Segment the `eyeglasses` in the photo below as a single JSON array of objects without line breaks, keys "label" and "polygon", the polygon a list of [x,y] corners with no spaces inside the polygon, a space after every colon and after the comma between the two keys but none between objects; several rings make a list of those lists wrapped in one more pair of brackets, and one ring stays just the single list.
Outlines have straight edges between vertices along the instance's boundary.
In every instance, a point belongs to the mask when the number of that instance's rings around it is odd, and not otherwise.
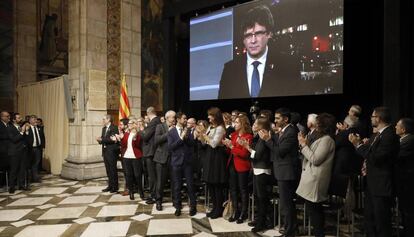
[{"label": "eyeglasses", "polygon": [[262,37],[267,34],[267,31],[256,31],[258,32],[244,34],[243,36],[245,40],[249,40],[253,38],[254,35],[257,39],[258,38]]}]

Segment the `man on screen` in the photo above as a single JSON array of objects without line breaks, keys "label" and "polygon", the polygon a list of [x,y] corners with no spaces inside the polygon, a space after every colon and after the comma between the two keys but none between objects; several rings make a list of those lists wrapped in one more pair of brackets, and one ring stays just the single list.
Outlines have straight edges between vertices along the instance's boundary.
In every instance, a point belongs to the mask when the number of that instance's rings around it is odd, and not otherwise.
[{"label": "man on screen", "polygon": [[299,61],[293,56],[282,53],[274,47],[268,47],[268,43],[271,39],[273,35],[274,22],[273,17],[268,7],[263,5],[259,5],[249,10],[243,17],[243,21],[241,28],[244,46],[246,50],[246,56],[236,57],[225,64],[221,77],[218,98],[222,99],[258,97],[285,96],[300,93],[300,72]]}]

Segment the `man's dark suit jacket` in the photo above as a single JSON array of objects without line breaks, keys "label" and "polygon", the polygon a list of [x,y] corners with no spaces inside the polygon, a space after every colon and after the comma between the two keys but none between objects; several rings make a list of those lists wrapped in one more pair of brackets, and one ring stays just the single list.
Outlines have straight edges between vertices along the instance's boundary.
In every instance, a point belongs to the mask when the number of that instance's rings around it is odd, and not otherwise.
[{"label": "man's dark suit jacket", "polygon": [[[32,149],[34,141],[34,137],[32,129],[30,128],[28,131],[27,141],[30,149],[31,147]],[[34,126],[38,131],[40,139],[41,145],[39,145],[43,148],[45,148],[45,143],[44,145],[45,140],[45,136],[43,130],[44,129],[40,129],[36,126]]]},{"label": "man's dark suit jacket", "polygon": [[279,134],[274,134],[270,140],[265,143],[271,150],[271,157],[273,164],[274,175],[277,180],[287,181],[288,180],[298,180],[299,176],[300,163],[298,150],[299,148],[297,136],[297,129],[290,124],[284,131],[282,136]]},{"label": "man's dark suit jacket", "polygon": [[26,133],[21,134],[14,125],[10,124],[7,128],[7,134],[9,138],[8,155],[10,156],[14,156],[23,154],[23,153],[27,147],[26,138],[28,135],[24,134]]},{"label": "man's dark suit jacket", "polygon": [[[278,55],[272,54],[272,50],[269,47],[261,88],[258,97],[284,96],[301,94],[306,88],[301,80],[299,60],[294,56],[286,55],[279,53]],[[224,65],[219,88],[218,99],[247,98],[251,97],[248,85],[247,72],[246,66],[247,62],[247,55],[243,55],[235,58]]]},{"label": "man's dark suit jacket", "polygon": [[102,141],[99,143],[102,144],[102,152],[103,156],[106,152],[113,152],[111,153],[117,152],[119,151],[119,147],[118,143],[112,140],[111,139],[110,137],[116,135],[114,134],[119,134],[118,129],[118,127],[111,124],[109,127],[109,129],[107,133],[106,131],[106,127],[105,125],[102,129],[102,137],[101,135]]},{"label": "man's dark suit jacket", "polygon": [[168,144],[168,125],[165,123],[161,123],[163,124],[158,124],[156,127],[155,134],[155,138],[154,138],[156,150],[155,151],[154,158],[153,160],[158,163],[165,164],[168,162],[169,155]]},{"label": "man's dark suit jacket", "polygon": [[168,133],[168,148],[171,153],[171,165],[174,166],[180,166],[186,164],[192,166],[192,160],[191,162],[192,157],[193,147],[195,143],[193,136],[188,130],[187,132],[187,136],[186,136],[183,141],[179,136],[177,130],[177,128],[172,128]]},{"label": "man's dark suit jacket", "polygon": [[143,157],[150,157],[154,156],[155,150],[156,148],[154,142],[155,144],[155,134],[156,126],[161,123],[160,118],[158,117],[154,117],[148,124],[142,132],[141,134],[143,141],[143,149],[142,147],[143,153]]},{"label": "man's dark suit jacket", "polygon": [[366,159],[367,177],[367,188],[371,194],[371,195],[389,197],[393,194],[393,169],[399,150],[399,139],[395,132],[395,129],[391,126],[389,126],[375,139],[371,136],[371,143],[363,145],[357,148],[357,152]]},{"label": "man's dark suit jacket", "polygon": [[405,182],[412,183],[414,178],[414,136],[413,134],[409,134],[401,140],[400,145],[400,149],[398,157],[396,163],[396,173],[395,171],[396,176],[397,186],[398,186],[400,182]]},{"label": "man's dark suit jacket", "polygon": [[271,153],[270,149],[266,146],[266,142],[264,140],[260,139],[259,135],[257,135],[253,138],[251,146],[254,151],[255,149],[255,154],[253,159],[252,160],[252,164],[253,168],[270,169],[272,165],[270,158],[271,157]]},{"label": "man's dark suit jacket", "polygon": [[[0,158],[5,159],[7,155],[7,151],[9,144],[9,138],[7,130],[7,128],[3,122],[1,120],[0,123]],[[8,126],[12,126],[11,122],[10,124],[9,122]]]}]

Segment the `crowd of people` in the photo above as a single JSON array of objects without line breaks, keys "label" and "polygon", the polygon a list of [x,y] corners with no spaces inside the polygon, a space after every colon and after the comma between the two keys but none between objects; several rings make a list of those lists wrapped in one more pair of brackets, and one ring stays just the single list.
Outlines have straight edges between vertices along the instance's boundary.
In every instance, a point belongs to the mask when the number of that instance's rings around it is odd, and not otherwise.
[{"label": "crowd of people", "polygon": [[30,190],[30,183],[42,182],[39,172],[43,170],[42,165],[43,150],[44,150],[46,142],[44,131],[43,121],[35,115],[29,115],[24,117],[18,113],[10,113],[6,111],[1,111],[0,134],[0,167],[1,171],[7,171],[9,175],[9,193],[13,194],[17,190]]},{"label": "crowd of people", "polygon": [[[200,180],[206,184],[213,208],[206,215],[213,219],[223,216],[225,201],[230,200],[232,213],[226,218],[229,222],[244,223],[248,217],[249,195],[253,192],[257,199],[257,214],[255,220],[248,223],[256,233],[273,227],[270,223],[270,200],[273,196],[273,187],[277,185],[277,192],[279,199],[282,225],[281,230],[285,236],[295,236],[297,232],[297,221],[296,204],[298,199],[303,200],[309,212],[315,236],[325,236],[325,217],[323,204],[333,196],[347,198],[354,195],[348,194],[358,192],[354,181],[358,178],[364,180],[364,209],[365,231],[368,236],[391,236],[391,209],[394,201],[398,199],[405,236],[413,236],[413,205],[409,200],[410,181],[414,176],[412,163],[414,158],[414,121],[409,118],[401,118],[395,127],[391,124],[391,114],[387,107],[378,107],[374,109],[370,118],[371,124],[361,118],[362,110],[360,106],[352,105],[344,119],[337,122],[334,116],[328,113],[312,114],[307,115],[306,125],[301,124],[300,114],[293,112],[286,108],[279,108],[273,113],[269,110],[263,110],[253,115],[235,110],[230,113],[224,112],[214,106],[207,111],[208,121],[189,118],[183,113],[170,110],[162,117],[158,117],[153,107],[149,107],[144,118],[131,117],[121,121],[118,127],[114,125],[110,115],[105,116],[102,136],[96,139],[102,145],[103,155],[109,179],[108,187],[102,191],[118,192],[118,181],[116,169],[119,147],[125,173],[127,190],[123,193],[133,199],[135,191],[149,204],[156,204],[156,210],[162,210],[165,183],[170,179],[176,216],[181,216],[183,179],[185,180],[191,215],[197,214],[197,197],[194,185],[194,180]],[[147,180],[148,195],[144,195],[142,176]],[[346,200],[350,206],[355,206],[355,200]]]},{"label": "crowd of people", "polygon": [[[228,114],[213,106],[207,112],[207,120],[196,120],[181,112],[168,111],[160,118],[153,107],[149,107],[143,117],[133,116],[123,119],[116,126],[111,115],[104,116],[102,134],[95,139],[102,147],[102,153],[108,178],[108,187],[101,191],[115,193],[119,191],[117,161],[121,158],[126,187],[122,195],[128,195],[132,201],[136,192],[147,204],[155,204],[157,210],[162,210],[166,183],[170,183],[176,217],[181,215],[183,192],[188,196],[191,217],[197,213],[197,193],[195,181],[206,183],[212,207],[206,215],[212,219],[223,217],[223,203],[229,200],[231,213],[226,212],[226,220],[240,224],[248,219],[249,195],[257,196],[255,220],[248,222],[254,232],[259,232],[272,228],[270,205],[270,199],[277,193],[279,199],[281,222],[281,232],[286,236],[295,236],[297,232],[297,201],[302,200],[309,211],[314,236],[325,236],[325,218],[324,205],[332,196],[341,197],[351,206],[355,206],[355,200],[348,200],[358,190],[355,180],[363,180],[365,233],[369,236],[392,236],[392,207],[398,202],[405,236],[414,236],[413,223],[414,206],[410,199],[414,174],[414,119],[402,118],[393,126],[390,111],[387,107],[375,107],[370,117],[370,124],[361,117],[362,109],[357,105],[352,105],[344,119],[337,121],[333,115],[325,113],[307,115],[306,124],[301,122],[300,115],[285,108],[280,108],[275,111],[263,110],[254,115],[235,110]],[[40,182],[39,167],[45,142],[43,127],[40,119],[33,115],[27,116],[24,122],[20,114],[14,113],[11,118],[8,112],[2,111],[0,125],[2,166],[7,166],[10,172],[10,194],[17,188],[25,190],[29,189],[26,177],[32,182]],[[186,191],[182,190],[185,182]]]}]

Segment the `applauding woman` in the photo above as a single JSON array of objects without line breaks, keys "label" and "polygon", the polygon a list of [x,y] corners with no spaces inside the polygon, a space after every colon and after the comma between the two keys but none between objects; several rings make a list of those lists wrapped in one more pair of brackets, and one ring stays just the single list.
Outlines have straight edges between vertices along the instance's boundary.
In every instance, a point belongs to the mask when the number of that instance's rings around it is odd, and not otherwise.
[{"label": "applauding woman", "polygon": [[241,144],[250,144],[253,137],[249,120],[246,115],[242,114],[236,118],[234,125],[235,125],[235,131],[231,135],[231,140],[226,139],[222,142],[229,148],[230,156],[227,165],[229,169],[230,179],[229,178],[230,194],[234,210],[235,210],[234,216],[229,218],[229,222],[237,221],[238,225],[242,223],[247,219],[248,205],[248,177],[251,166],[249,156],[250,158],[250,152]]},{"label": "applauding woman", "polygon": [[322,202],[328,200],[328,192],[335,151],[335,142],[332,137],[335,135],[335,119],[331,114],[323,113],[316,117],[316,139],[310,146],[303,133],[299,133],[298,138],[299,143],[303,157],[302,172],[300,182],[296,192],[300,196],[305,199],[305,203],[310,211],[311,221],[314,228],[314,235],[317,237],[324,237],[324,216]]},{"label": "applauding woman", "polygon": [[142,181],[142,173],[143,171],[141,159],[142,155],[141,144],[141,137],[138,132],[138,124],[136,119],[131,119],[128,123],[128,128],[123,135],[118,135],[117,139],[119,139],[121,144],[121,154],[124,161],[126,177],[126,182],[129,186],[128,189],[130,190],[129,194],[131,200],[134,200],[134,184],[136,184],[138,192],[143,199],[144,193],[143,195]]}]

